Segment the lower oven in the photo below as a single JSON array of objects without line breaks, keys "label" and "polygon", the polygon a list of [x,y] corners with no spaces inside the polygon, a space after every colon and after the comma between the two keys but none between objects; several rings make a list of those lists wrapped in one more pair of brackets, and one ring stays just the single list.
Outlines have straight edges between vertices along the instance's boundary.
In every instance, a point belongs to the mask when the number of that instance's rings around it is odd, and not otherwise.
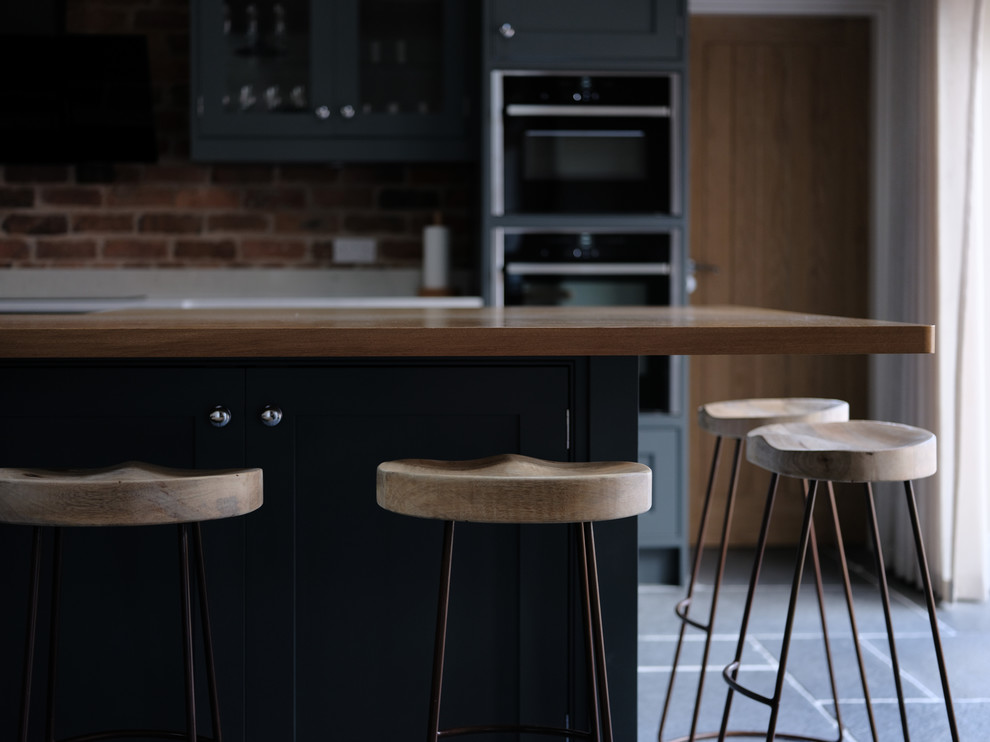
[{"label": "lower oven", "polygon": [[[678,232],[674,231],[643,231],[612,229],[542,229],[501,227],[493,230],[493,304],[509,306],[662,306],[681,303],[682,268],[679,264]],[[674,367],[667,357],[643,357],[640,361],[640,403],[643,410],[673,412],[676,405]]]}]

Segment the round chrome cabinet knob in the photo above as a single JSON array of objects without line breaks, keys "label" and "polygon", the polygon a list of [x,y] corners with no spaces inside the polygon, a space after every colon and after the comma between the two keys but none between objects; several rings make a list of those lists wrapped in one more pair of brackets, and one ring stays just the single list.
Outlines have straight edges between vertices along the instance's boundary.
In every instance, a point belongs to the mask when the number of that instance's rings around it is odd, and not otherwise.
[{"label": "round chrome cabinet knob", "polygon": [[516,32],[513,26],[509,23],[504,23],[498,28],[500,35],[504,38],[509,39],[513,38]]},{"label": "round chrome cabinet knob", "polygon": [[331,114],[329,107],[324,105],[325,106],[320,106],[315,109],[315,114],[319,119],[324,120],[329,118]]},{"label": "round chrome cabinet knob", "polygon": [[350,105],[341,106],[340,113],[341,116],[346,119],[351,119],[356,115],[356,111],[354,107]]},{"label": "round chrome cabinet knob", "polygon": [[231,413],[229,409],[221,405],[218,405],[209,412],[208,417],[211,424],[215,427],[225,427],[231,420]]},{"label": "round chrome cabinet knob", "polygon": [[259,419],[265,426],[272,427],[277,426],[282,420],[283,414],[280,408],[272,405],[266,405],[259,414]]}]

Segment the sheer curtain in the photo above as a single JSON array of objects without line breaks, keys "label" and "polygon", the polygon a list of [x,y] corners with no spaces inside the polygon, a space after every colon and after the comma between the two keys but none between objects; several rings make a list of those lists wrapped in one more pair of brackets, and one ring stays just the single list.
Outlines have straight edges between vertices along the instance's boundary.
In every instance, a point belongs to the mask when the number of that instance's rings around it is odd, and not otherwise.
[{"label": "sheer curtain", "polygon": [[[875,312],[882,318],[936,323],[935,358],[876,358],[873,364],[874,415],[931,428],[939,438],[939,473],[918,485],[919,503],[933,580],[940,595],[947,600],[986,600],[990,595],[990,298],[990,256],[986,256],[990,234],[990,37],[990,0],[915,0],[897,8],[891,57],[914,60],[914,65],[895,66],[892,107],[903,112],[904,129],[892,128],[890,176],[898,185],[892,190],[890,208],[890,232],[880,246],[874,268]],[[890,567],[904,578],[917,578],[907,515],[900,497],[882,498],[885,557]]]},{"label": "sheer curtain", "polygon": [[[951,600],[986,600],[990,591],[990,331],[990,256],[986,255],[990,233],[990,68],[990,0],[912,0],[891,4],[889,59],[891,123],[888,142],[878,143],[891,153],[879,176],[890,178],[889,203],[878,204],[878,221],[888,227],[878,238],[874,266],[874,313],[880,318],[936,323],[936,357],[878,357],[872,361],[873,415],[931,428],[939,437],[939,473],[918,485],[919,503],[933,580],[941,597]],[[902,500],[893,492],[879,501],[887,564],[902,577],[917,579],[907,513]]]},{"label": "sheer curtain", "polygon": [[990,592],[990,391],[990,298],[990,258],[986,255],[990,236],[990,149],[987,128],[990,123],[990,14],[986,0],[941,0],[937,6],[939,211],[938,402],[942,447],[940,485],[944,515],[942,533],[949,543],[950,599],[985,600]]},{"label": "sheer curtain", "polygon": [[[885,36],[890,42],[876,49],[876,74],[888,84],[878,86],[875,167],[876,216],[871,284],[873,316],[881,319],[939,324],[936,333],[936,345],[941,339],[937,302],[938,252],[937,216],[936,39],[935,32],[936,0],[907,0],[890,3],[878,22],[887,24]],[[871,417],[920,426],[940,434],[940,475],[916,483],[919,509],[935,590],[945,598],[951,581],[951,561],[943,552],[942,526],[943,522],[941,486],[945,450],[939,429],[935,356],[871,356]],[[878,485],[877,506],[887,566],[902,577],[918,581],[909,516],[899,487]]]}]

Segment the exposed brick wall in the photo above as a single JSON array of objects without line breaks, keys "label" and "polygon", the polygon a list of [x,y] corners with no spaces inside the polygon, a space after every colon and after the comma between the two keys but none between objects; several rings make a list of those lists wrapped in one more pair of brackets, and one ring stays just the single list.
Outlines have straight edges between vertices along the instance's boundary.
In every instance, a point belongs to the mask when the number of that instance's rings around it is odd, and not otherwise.
[{"label": "exposed brick wall", "polygon": [[66,29],[74,33],[139,33],[148,35],[160,157],[155,165],[117,165],[113,182],[94,184],[77,182],[73,166],[0,166],[0,267],[326,267],[332,265],[332,238],[339,236],[368,236],[378,239],[378,263],[391,266],[418,265],[421,258],[421,231],[438,210],[452,231],[452,259],[456,266],[472,266],[476,250],[477,168],[466,164],[301,165],[297,164],[245,165],[191,163],[188,157],[189,73],[188,0],[67,0]]}]

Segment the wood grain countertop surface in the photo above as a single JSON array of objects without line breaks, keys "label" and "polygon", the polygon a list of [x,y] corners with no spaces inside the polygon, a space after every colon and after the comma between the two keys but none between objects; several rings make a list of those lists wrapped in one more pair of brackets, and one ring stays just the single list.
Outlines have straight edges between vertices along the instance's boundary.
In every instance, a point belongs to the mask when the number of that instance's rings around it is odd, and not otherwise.
[{"label": "wood grain countertop surface", "polygon": [[169,358],[468,357],[498,357],[771,354],[877,354],[934,352],[934,326],[848,318],[734,306],[702,307],[545,307],[374,309],[138,309],[82,314],[0,314],[0,359]]}]

